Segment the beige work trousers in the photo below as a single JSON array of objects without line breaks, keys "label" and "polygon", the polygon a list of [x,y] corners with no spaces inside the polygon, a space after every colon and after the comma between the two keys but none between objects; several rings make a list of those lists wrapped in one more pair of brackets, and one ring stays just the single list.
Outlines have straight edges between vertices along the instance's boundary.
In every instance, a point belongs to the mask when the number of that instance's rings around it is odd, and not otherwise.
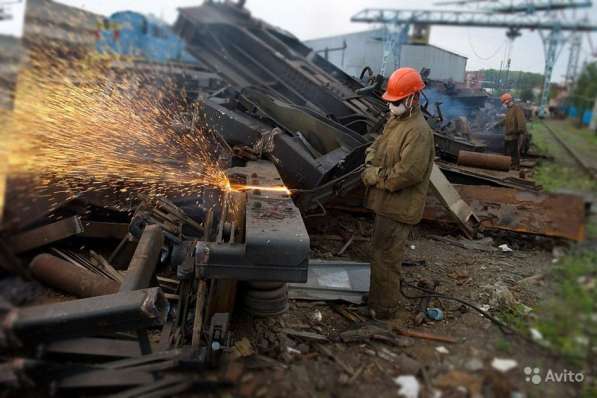
[{"label": "beige work trousers", "polygon": [[401,223],[380,215],[376,215],[372,242],[373,250],[373,259],[371,265],[370,287],[368,303],[370,309],[374,310],[379,318],[392,318],[398,309],[400,298],[400,282],[401,264],[404,257],[405,247],[412,225]]}]

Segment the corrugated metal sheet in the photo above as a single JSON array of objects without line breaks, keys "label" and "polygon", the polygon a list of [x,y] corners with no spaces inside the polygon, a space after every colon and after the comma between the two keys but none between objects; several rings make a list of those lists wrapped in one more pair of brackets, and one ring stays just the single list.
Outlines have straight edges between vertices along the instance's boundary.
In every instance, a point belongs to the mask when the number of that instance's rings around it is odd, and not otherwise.
[{"label": "corrugated metal sheet", "polygon": [[400,54],[400,62],[401,66],[409,66],[419,70],[424,67],[431,67],[431,73],[430,78],[438,80],[446,80],[451,79],[456,82],[464,82],[466,64],[467,58],[434,46],[428,45],[403,45]]},{"label": "corrugated metal sheet", "polygon": [[[357,77],[365,66],[369,66],[376,72],[381,69],[383,50],[383,41],[384,33],[383,29],[378,29],[312,40],[305,41],[305,44],[310,47],[319,52],[322,57],[326,57],[325,49],[328,48],[327,59],[332,63],[350,75]],[[346,49],[334,51],[329,49],[339,48],[343,47],[346,42]]]},{"label": "corrugated metal sheet", "polygon": [[[328,60],[352,76],[358,76],[365,66],[370,66],[376,73],[380,70],[383,57],[383,39],[385,34],[383,29],[378,29],[305,41],[306,45],[317,51],[321,56],[326,57],[326,47]],[[456,82],[464,82],[465,71],[467,58],[449,51],[430,45],[403,45],[401,51],[400,66],[410,66],[419,70],[423,67],[431,67],[431,79],[444,80],[451,79]],[[346,42],[346,48],[342,50],[335,50],[343,47]],[[390,66],[390,70],[395,69]]]}]

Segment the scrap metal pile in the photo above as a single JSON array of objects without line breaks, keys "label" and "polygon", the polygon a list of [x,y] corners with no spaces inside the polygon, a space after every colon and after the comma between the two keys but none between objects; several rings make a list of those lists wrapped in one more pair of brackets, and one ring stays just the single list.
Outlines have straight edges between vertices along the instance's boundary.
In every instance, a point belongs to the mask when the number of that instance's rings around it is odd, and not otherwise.
[{"label": "scrap metal pile", "polygon": [[[340,205],[350,209],[361,208],[363,191],[360,179],[365,150],[382,131],[388,108],[379,98],[384,78],[375,75],[365,84],[345,74],[288,33],[255,19],[239,4],[206,2],[201,7],[182,8],[174,29],[186,41],[188,51],[201,62],[197,72],[205,82],[197,84],[187,100],[201,102],[201,113],[195,122],[208,126],[231,184],[246,187],[239,191],[204,188],[192,196],[164,198],[142,198],[117,208],[107,205],[103,198],[83,195],[64,202],[56,210],[41,202],[32,204],[36,216],[6,231],[1,248],[4,269],[28,279],[32,277],[77,299],[22,307],[3,302],[1,340],[5,353],[1,383],[14,386],[32,386],[53,391],[120,392],[122,397],[167,396],[192,388],[215,388],[232,383],[228,377],[209,378],[196,370],[210,370],[233,343],[229,320],[238,299],[249,312],[261,316],[276,315],[288,310],[288,283],[307,283],[310,263],[321,264],[310,257],[310,241],[302,216]],[[435,127],[438,162],[432,175],[433,195],[425,215],[427,219],[457,224],[471,237],[481,228],[501,229],[582,240],[585,204],[576,197],[536,192],[538,187],[512,173],[458,166],[446,160],[460,158],[462,151],[483,152],[486,147],[459,135],[450,134],[448,125],[428,102],[423,108],[431,125]],[[554,210],[564,203],[568,212],[565,220]]]}]

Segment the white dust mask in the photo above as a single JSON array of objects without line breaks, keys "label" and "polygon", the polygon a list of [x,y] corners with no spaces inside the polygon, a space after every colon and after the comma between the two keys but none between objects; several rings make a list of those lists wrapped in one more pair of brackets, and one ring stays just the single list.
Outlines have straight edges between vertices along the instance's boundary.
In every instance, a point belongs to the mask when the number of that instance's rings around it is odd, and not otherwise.
[{"label": "white dust mask", "polygon": [[392,103],[389,103],[389,109],[391,113],[395,116],[400,116],[404,114],[407,110],[406,107],[402,101],[398,106],[397,104],[397,106]]}]

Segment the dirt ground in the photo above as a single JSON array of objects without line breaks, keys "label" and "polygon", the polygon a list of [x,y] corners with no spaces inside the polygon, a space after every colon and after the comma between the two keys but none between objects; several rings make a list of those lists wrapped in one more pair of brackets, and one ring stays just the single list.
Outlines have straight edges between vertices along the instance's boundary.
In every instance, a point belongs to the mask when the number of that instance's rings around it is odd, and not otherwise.
[{"label": "dirt ground", "polygon": [[[292,301],[288,313],[276,318],[251,320],[247,315],[235,320],[235,337],[237,341],[246,336],[255,355],[245,358],[245,369],[236,393],[242,396],[280,397],[285,396],[312,397],[396,397],[400,386],[394,381],[398,376],[415,375],[419,381],[423,397],[436,397],[441,390],[443,397],[487,396],[492,397],[572,397],[578,394],[574,384],[534,384],[525,380],[524,367],[566,369],[566,363],[516,336],[504,334],[488,319],[456,302],[433,300],[429,306],[441,308],[445,314],[445,321],[428,321],[419,327],[413,323],[418,301],[403,299],[403,310],[398,321],[400,327],[456,338],[457,342],[452,344],[396,335],[365,337],[355,342],[342,341],[346,331],[374,328],[380,325],[366,315],[366,307],[325,302]],[[464,299],[479,306],[490,305],[489,312],[495,315],[513,302],[528,307],[529,316],[533,316],[532,309],[550,294],[548,272],[559,250],[558,242],[541,238],[501,235],[485,236],[481,250],[472,250],[431,238],[458,232],[421,224],[412,231],[405,260],[424,260],[426,265],[403,267],[403,279],[415,282],[423,279],[439,281],[438,291]],[[368,236],[372,227],[371,217],[354,217],[340,213],[331,218],[336,222],[312,219],[308,222],[311,235],[354,233],[362,238]],[[313,240],[313,258],[331,257],[340,250],[345,242]],[[368,261],[370,257],[369,241],[356,240],[344,254],[343,259]],[[516,367],[504,373],[494,369],[491,362],[497,359],[515,359]],[[283,332],[286,328],[316,334],[300,337]],[[504,243],[513,248],[512,252],[488,251]],[[495,294],[505,288],[512,296]]]},{"label": "dirt ground", "polygon": [[[526,381],[525,367],[559,370],[573,369],[564,361],[514,335],[505,334],[489,320],[457,302],[433,299],[429,306],[443,309],[445,319],[440,321],[427,320],[422,326],[414,323],[419,301],[403,298],[401,315],[392,325],[371,319],[365,306],[334,302],[292,300],[288,313],[272,318],[254,318],[241,311],[235,312],[231,328],[234,341],[242,345],[241,356],[222,368],[215,377],[221,377],[223,373],[237,384],[232,389],[215,391],[213,396],[268,397],[397,397],[400,387],[395,380],[400,376],[415,375],[421,390],[420,397],[577,397],[579,384],[536,384]],[[549,271],[563,250],[562,241],[503,233],[486,234],[476,241],[477,249],[460,247],[471,243],[460,236],[458,230],[433,224],[422,224],[413,228],[404,260],[425,264],[402,267],[403,279],[413,283],[422,280],[439,281],[438,292],[463,299],[478,306],[489,306],[489,313],[499,317],[513,305],[527,309],[529,318],[535,316],[533,309],[551,295]],[[370,261],[371,251],[368,239],[372,232],[372,216],[337,213],[306,219],[312,245],[312,258]],[[29,304],[62,301],[69,298],[32,281],[16,286],[13,279],[1,285],[0,289],[8,298],[35,297]],[[391,326],[455,339],[455,343],[439,342],[395,334]],[[496,359],[516,360],[516,366],[505,372],[494,369],[491,363]],[[336,256],[353,234],[356,238],[341,256]],[[497,247],[506,243],[513,252],[503,252]],[[406,289],[407,294],[417,295],[417,291]],[[206,396],[193,392],[191,396]]]}]

